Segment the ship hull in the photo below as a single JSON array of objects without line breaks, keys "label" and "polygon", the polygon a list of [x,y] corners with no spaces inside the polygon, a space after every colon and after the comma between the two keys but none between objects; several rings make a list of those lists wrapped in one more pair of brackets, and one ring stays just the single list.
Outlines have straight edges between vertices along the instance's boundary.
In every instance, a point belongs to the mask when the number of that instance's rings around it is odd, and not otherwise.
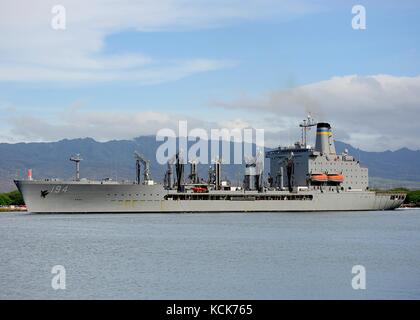
[{"label": "ship hull", "polygon": [[35,213],[168,213],[191,212],[245,212],[336,211],[391,210],[397,208],[403,203],[405,195],[401,194],[379,193],[368,191],[353,191],[339,192],[332,190],[311,190],[295,192],[281,191],[273,191],[260,193],[253,191],[216,191],[206,194],[178,193],[173,190],[166,190],[160,185],[146,185],[115,183],[63,181],[40,181],[18,180],[14,182],[22,194],[29,211]]}]

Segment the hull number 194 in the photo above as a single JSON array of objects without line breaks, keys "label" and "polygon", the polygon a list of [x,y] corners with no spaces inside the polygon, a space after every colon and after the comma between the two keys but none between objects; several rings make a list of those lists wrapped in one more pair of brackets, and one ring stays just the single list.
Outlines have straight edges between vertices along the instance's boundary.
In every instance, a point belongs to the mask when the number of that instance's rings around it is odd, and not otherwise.
[{"label": "hull number 194", "polygon": [[61,185],[56,185],[54,186],[53,186],[50,192],[51,193],[64,193],[68,191],[68,185],[63,186]]}]

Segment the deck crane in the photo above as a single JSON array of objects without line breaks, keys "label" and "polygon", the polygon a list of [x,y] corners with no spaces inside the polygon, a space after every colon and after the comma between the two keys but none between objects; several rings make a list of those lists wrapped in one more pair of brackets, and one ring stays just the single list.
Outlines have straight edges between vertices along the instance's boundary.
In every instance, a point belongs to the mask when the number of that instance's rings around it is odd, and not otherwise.
[{"label": "deck crane", "polygon": [[143,165],[144,166],[143,181],[144,184],[148,184],[151,180],[152,181],[151,177],[150,168],[150,160],[148,160],[141,154],[136,151],[134,151],[134,155],[136,159],[136,183],[139,184],[141,183],[140,174],[141,165]]}]

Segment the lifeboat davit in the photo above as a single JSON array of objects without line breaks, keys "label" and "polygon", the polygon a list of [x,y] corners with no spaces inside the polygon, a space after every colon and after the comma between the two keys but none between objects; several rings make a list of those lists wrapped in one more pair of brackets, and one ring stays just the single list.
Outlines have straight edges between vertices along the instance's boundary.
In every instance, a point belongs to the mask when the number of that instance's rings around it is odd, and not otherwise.
[{"label": "lifeboat davit", "polygon": [[312,174],[311,176],[311,180],[314,181],[320,182],[324,182],[328,181],[328,176],[325,174]]},{"label": "lifeboat davit", "polygon": [[344,180],[344,176],[341,174],[328,174],[328,180],[334,182],[343,182]]}]

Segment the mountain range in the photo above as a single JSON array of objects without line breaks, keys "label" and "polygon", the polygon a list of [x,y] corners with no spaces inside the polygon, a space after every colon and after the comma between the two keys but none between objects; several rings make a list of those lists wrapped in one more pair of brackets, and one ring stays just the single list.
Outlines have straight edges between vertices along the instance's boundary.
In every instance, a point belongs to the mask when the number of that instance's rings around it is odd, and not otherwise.
[{"label": "mountain range", "polygon": [[[13,179],[25,177],[27,168],[32,168],[34,179],[58,177],[56,178],[73,179],[75,171],[74,164],[69,161],[70,156],[79,153],[84,160],[81,163],[81,176],[93,179],[101,179],[106,177],[116,180],[135,180],[135,160],[133,154],[136,149],[151,161],[151,173],[155,181],[162,181],[166,167],[157,163],[156,158],[156,150],[162,142],[156,141],[155,136],[143,136],[130,140],[114,140],[106,142],[99,142],[90,138],[76,139],[66,139],[55,142],[18,143],[14,144],[0,143],[0,192],[6,192],[14,189]],[[364,151],[336,140],[336,149],[339,154],[347,149],[349,153],[359,159],[363,165],[369,168],[371,186],[380,188],[397,187],[420,188],[420,150],[412,150],[405,148],[394,151],[374,152]],[[242,165],[226,165],[222,167],[223,177],[235,182],[241,182],[244,169]],[[198,169],[200,177],[207,179],[208,165],[199,165]]]}]

